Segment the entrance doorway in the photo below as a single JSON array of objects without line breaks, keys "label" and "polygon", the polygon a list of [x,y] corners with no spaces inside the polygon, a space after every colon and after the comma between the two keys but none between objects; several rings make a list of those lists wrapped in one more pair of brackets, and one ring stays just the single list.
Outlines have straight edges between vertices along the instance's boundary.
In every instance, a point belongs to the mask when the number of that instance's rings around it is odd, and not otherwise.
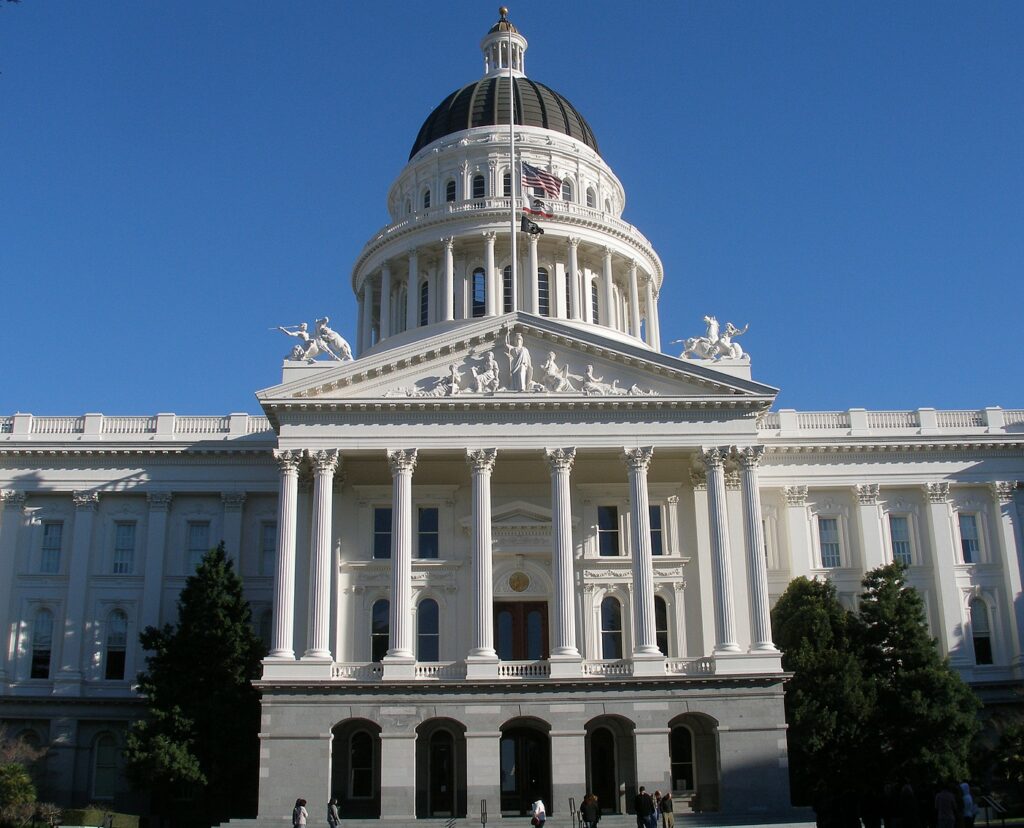
[{"label": "entrance doorway", "polygon": [[520,726],[505,729],[501,734],[500,752],[501,810],[504,816],[528,815],[533,801],[539,798],[544,801],[550,815],[553,804],[551,798],[550,744],[548,734],[534,728]]},{"label": "entrance doorway", "polygon": [[616,747],[614,735],[607,727],[600,727],[593,731],[590,737],[590,750],[592,790],[598,799],[598,803],[603,813],[617,813],[618,787],[616,769]]},{"label": "entrance doorway", "polygon": [[497,652],[500,659],[506,661],[534,661],[548,658],[548,631],[547,604],[543,602],[501,602],[494,605],[494,624]]},{"label": "entrance doorway", "polygon": [[450,719],[437,718],[426,721],[417,728],[416,753],[416,818],[459,818],[466,816],[466,758],[465,729],[462,724]]}]

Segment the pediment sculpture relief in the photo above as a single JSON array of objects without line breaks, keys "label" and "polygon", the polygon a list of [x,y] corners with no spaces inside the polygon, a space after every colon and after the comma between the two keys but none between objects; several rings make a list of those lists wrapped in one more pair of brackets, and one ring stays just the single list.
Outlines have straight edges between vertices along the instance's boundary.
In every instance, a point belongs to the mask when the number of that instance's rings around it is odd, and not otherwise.
[{"label": "pediment sculpture relief", "polygon": [[749,328],[749,323],[741,330],[728,321],[723,331],[716,317],[707,315],[702,318],[706,326],[706,336],[675,340],[670,344],[684,343],[684,348],[680,355],[680,359],[692,358],[714,360],[718,359],[737,360],[744,357],[744,352],[739,343],[732,341],[736,338],[746,333]]},{"label": "pediment sculpture relief", "polygon": [[314,332],[310,334],[307,323],[289,326],[279,326],[275,329],[299,340],[285,358],[291,361],[313,362],[321,355],[335,361],[348,362],[353,360],[352,351],[346,340],[329,326],[329,317],[326,316],[315,320]]}]

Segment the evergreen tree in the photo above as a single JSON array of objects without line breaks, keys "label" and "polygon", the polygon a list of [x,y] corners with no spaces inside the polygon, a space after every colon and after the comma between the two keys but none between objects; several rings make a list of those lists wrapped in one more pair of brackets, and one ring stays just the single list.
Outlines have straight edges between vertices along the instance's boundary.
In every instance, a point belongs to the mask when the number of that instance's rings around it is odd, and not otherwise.
[{"label": "evergreen tree", "polygon": [[971,741],[978,728],[976,713],[981,704],[959,676],[938,653],[935,640],[929,634],[923,602],[919,592],[906,584],[904,567],[898,562],[870,571],[864,579],[859,611],[860,653],[865,672],[869,675],[878,695],[869,729],[874,733],[876,761],[870,766],[876,785],[906,777],[917,787],[965,778]]},{"label": "evergreen tree", "polygon": [[127,739],[127,771],[134,785],[152,790],[157,810],[187,818],[191,815],[208,825],[236,816],[254,815],[258,770],[260,702],[252,681],[259,676],[264,647],[251,629],[251,611],[242,594],[242,587],[222,544],[206,554],[178,597],[178,626],[147,627],[140,637],[142,645],[153,654],[147,658],[147,671],[139,675],[139,687],[148,704],[148,719],[134,723]]},{"label": "evergreen tree", "polygon": [[775,606],[772,615],[774,641],[783,653],[783,668],[794,673],[786,688],[785,700],[793,801],[799,804],[819,803],[833,798],[859,776],[859,762],[864,739],[864,724],[869,714],[873,698],[870,685],[865,681],[851,636],[852,619],[849,613],[840,606],[833,583],[814,581],[801,577],[792,581]]}]

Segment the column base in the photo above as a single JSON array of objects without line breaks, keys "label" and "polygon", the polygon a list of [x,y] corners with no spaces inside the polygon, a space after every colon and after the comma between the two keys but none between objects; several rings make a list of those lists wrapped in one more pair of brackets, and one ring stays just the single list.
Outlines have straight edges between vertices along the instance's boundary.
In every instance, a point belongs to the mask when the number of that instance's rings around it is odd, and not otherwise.
[{"label": "column base", "polygon": [[402,681],[406,681],[415,679],[415,675],[416,661],[414,657],[408,656],[385,656],[382,660],[383,671],[382,676],[382,680],[387,681],[395,680]]},{"label": "column base", "polygon": [[746,653],[738,652],[718,652],[714,653],[715,675],[732,675],[756,673],[782,673],[781,652],[760,651]]},{"label": "column base", "polygon": [[470,655],[465,659],[466,669],[466,678],[469,680],[496,680],[498,676],[498,668],[499,660],[496,654],[494,656],[478,655],[480,656]]},{"label": "column base", "polygon": [[640,652],[635,652],[632,656],[632,673],[634,677],[664,676],[666,674],[665,665],[665,656],[659,652],[655,654]]},{"label": "column base", "polygon": [[558,655],[552,654],[549,658],[549,677],[553,679],[579,679],[582,675],[582,657],[577,653],[575,654],[562,654]]}]

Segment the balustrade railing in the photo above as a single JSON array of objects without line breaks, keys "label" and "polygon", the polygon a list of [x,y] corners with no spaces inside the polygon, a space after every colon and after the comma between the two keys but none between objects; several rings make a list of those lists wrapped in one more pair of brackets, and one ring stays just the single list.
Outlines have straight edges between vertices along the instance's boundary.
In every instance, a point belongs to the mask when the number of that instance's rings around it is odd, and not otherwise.
[{"label": "balustrade railing", "polygon": [[383,666],[377,662],[372,663],[334,663],[331,671],[332,679],[343,680],[368,681],[379,680],[383,674]]},{"label": "balustrade railing", "polygon": [[194,434],[226,433],[230,427],[230,417],[190,416],[175,418],[175,433]]},{"label": "balustrade railing", "polygon": [[938,428],[969,428],[982,427],[984,423],[981,413],[977,411],[936,411],[936,417]]},{"label": "balustrade railing", "polygon": [[1020,430],[1019,426],[1024,423],[1024,410],[991,408],[982,410],[938,410],[924,407],[923,409],[902,411],[897,410],[869,411],[861,409],[809,412],[785,409],[775,412],[765,412],[758,417],[757,424],[760,432],[781,432],[783,436],[791,436],[796,432],[822,432],[851,431],[857,436],[865,432],[910,431],[931,434],[936,430],[959,432],[985,428],[990,433]]},{"label": "balustrade railing", "polygon": [[867,411],[866,416],[868,428],[889,429],[896,429],[915,428],[919,427],[919,417],[917,411]]},{"label": "balustrade railing", "polygon": [[32,417],[32,433],[39,434],[66,434],[81,433],[84,429],[84,417],[43,416],[45,417]]},{"label": "balustrade railing", "polygon": [[848,412],[797,412],[797,421],[799,428],[813,430],[850,429],[850,417]]},{"label": "balustrade railing", "polygon": [[1005,426],[1012,426],[1024,424],[1024,410],[1005,410],[1003,413],[1004,422]]},{"label": "balustrade railing", "polygon": [[583,674],[589,676],[603,676],[607,677],[624,676],[628,676],[632,675],[633,669],[631,661],[623,660],[602,660],[600,661],[585,661],[583,664]]},{"label": "balustrade railing", "polygon": [[156,431],[156,417],[123,416],[125,417],[104,417],[101,431],[105,434],[131,434],[152,433]]},{"label": "balustrade railing", "polygon": [[550,673],[549,663],[545,661],[501,661],[498,665],[498,678],[528,679],[537,678],[547,678]]},{"label": "balustrade railing", "polygon": [[464,663],[456,662],[439,662],[437,663],[418,663],[415,668],[415,678],[421,680],[445,680],[466,678],[466,667]]},{"label": "balustrade railing", "polygon": [[710,657],[701,657],[697,658],[684,659],[674,658],[666,659],[666,673],[676,675],[712,675],[715,671],[714,659]]}]

